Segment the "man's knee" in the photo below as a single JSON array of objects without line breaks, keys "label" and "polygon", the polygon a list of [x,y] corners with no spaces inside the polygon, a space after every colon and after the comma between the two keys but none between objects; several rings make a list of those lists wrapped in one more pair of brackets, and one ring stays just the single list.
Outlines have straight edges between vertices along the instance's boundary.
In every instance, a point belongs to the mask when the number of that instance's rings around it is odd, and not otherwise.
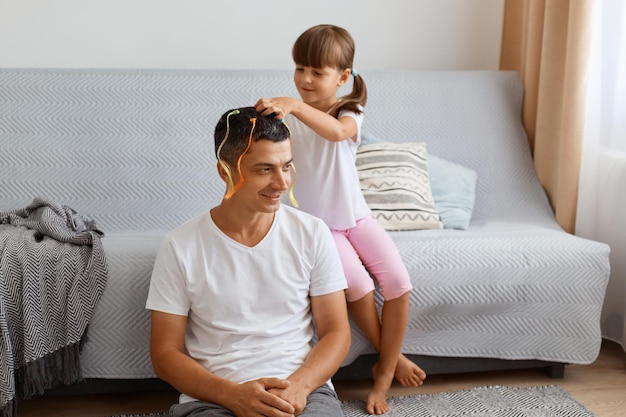
[{"label": "man's knee", "polygon": [[307,406],[300,415],[303,417],[343,417],[343,413],[340,402],[334,390],[326,384],[311,393],[307,400]]},{"label": "man's knee", "polygon": [[229,410],[216,404],[202,401],[191,401],[191,402],[180,404],[174,404],[170,409],[170,416],[175,417],[233,417],[236,415]]}]

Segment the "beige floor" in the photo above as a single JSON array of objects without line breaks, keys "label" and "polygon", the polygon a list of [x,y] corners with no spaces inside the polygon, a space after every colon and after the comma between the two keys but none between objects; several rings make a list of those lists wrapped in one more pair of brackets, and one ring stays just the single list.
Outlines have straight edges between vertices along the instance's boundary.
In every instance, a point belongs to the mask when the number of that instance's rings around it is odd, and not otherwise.
[{"label": "beige floor", "polygon": [[[430,376],[421,388],[406,389],[399,386],[392,387],[391,395],[402,395],[453,391],[472,387],[488,385],[499,385],[522,386],[558,384],[599,417],[621,417],[626,415],[626,354],[620,345],[604,340],[600,355],[592,365],[571,365],[566,367],[564,379],[552,379],[545,377],[540,370],[530,370]],[[37,398],[19,403],[18,410],[18,417],[100,417],[118,414],[144,413],[167,410],[168,406],[176,400],[177,395],[173,392],[139,394],[50,397]],[[342,400],[355,399],[364,399],[371,381],[336,382],[337,392]]]}]

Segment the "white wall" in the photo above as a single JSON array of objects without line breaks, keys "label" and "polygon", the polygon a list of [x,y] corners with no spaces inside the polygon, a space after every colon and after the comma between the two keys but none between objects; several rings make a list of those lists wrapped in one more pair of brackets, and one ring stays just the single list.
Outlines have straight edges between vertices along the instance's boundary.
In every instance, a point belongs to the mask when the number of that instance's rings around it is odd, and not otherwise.
[{"label": "white wall", "polygon": [[342,26],[351,32],[357,44],[355,65],[359,70],[370,69],[498,69],[499,62],[504,0],[250,0],[0,0],[0,67],[106,67],[135,68],[292,68],[290,49],[296,37],[310,26],[321,23],[330,23]]}]

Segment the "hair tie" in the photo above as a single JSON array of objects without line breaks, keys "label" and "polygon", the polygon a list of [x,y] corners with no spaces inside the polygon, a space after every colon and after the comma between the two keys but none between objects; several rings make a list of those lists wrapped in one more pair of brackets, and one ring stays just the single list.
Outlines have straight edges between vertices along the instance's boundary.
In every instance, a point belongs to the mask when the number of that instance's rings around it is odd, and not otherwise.
[{"label": "hair tie", "polygon": [[352,76],[355,77],[358,75],[358,70],[357,72],[356,68],[353,67],[351,73]]}]

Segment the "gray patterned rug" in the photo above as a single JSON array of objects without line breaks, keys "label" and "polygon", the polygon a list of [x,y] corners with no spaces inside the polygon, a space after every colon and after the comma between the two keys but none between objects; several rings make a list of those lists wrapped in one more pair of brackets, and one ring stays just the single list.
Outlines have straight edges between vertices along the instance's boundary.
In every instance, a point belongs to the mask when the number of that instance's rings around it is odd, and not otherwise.
[{"label": "gray patterned rug", "polygon": [[[476,417],[499,416],[505,417],[512,416],[525,416],[542,417],[556,416],[579,417],[596,417],[590,411],[572,397],[569,393],[559,386],[555,385],[529,387],[485,386],[458,391],[435,394],[425,394],[409,396],[392,397],[388,400],[392,410],[382,416],[389,417],[443,417],[472,416]],[[360,401],[343,401],[342,406],[346,417],[371,417],[364,410],[364,403]],[[166,413],[161,414],[137,414],[112,417],[167,417]]]}]

